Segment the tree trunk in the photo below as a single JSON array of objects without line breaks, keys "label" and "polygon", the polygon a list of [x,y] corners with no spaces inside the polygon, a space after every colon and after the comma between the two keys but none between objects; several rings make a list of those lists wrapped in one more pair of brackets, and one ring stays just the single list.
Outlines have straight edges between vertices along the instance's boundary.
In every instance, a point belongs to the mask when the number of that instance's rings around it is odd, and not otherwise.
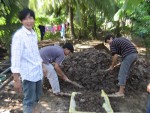
[{"label": "tree trunk", "polygon": [[117,23],[116,28],[114,34],[116,34],[116,37],[120,37],[121,36],[120,31],[120,22],[118,20],[117,22],[116,25]]},{"label": "tree trunk", "polygon": [[88,37],[88,35],[87,30],[88,32],[87,23],[87,13],[84,13],[88,11],[86,11],[86,7],[84,5],[81,10],[82,10],[82,24],[81,22],[82,28],[82,33],[81,37],[84,39],[87,39]]},{"label": "tree trunk", "polygon": [[96,31],[97,27],[96,22],[96,15],[94,13],[93,18],[93,33],[92,33],[94,38],[98,37],[97,36]]},{"label": "tree trunk", "polygon": [[76,35],[75,37],[74,29],[73,18],[73,9],[70,5],[69,7],[69,12],[70,24],[70,33],[71,39],[75,39]]}]

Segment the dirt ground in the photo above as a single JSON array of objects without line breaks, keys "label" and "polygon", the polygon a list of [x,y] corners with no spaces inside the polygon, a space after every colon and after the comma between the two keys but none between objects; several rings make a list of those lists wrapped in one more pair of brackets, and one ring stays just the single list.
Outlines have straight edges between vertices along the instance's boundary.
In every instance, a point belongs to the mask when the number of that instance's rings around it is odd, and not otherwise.
[{"label": "dirt ground", "polygon": [[[40,113],[68,113],[69,107],[70,97],[62,97],[56,96],[51,93],[48,91],[44,91],[41,99],[37,107],[38,107],[38,110],[42,112]],[[22,96],[21,96],[17,94],[13,90],[12,86],[6,86],[3,91],[0,91],[0,113],[22,113]]]},{"label": "dirt ground", "polygon": [[[105,101],[103,97],[100,96],[101,93],[99,92],[94,93],[93,91],[92,94],[89,90],[89,92],[85,91],[87,92],[83,92],[80,94],[76,94],[74,99],[76,103],[76,111],[89,112],[101,112],[106,113],[105,109],[102,107],[102,106],[104,102]],[[91,107],[88,107],[89,106]]]},{"label": "dirt ground", "polygon": [[[62,68],[67,75],[71,80],[75,81],[81,85],[85,87],[81,89],[73,85],[60,80],[60,84],[61,90],[62,92],[66,92],[71,94],[73,92],[91,92],[91,95],[93,95],[93,92],[100,92],[102,88],[107,94],[108,94],[116,92],[118,89],[117,81],[117,77],[119,69],[119,65],[112,71],[108,72],[104,72],[103,70],[108,68],[111,62],[111,56],[109,53],[107,48],[102,44],[98,45],[101,42],[94,41],[92,42],[86,42],[82,45],[78,44],[75,45],[76,51],[73,55],[67,57],[64,61],[61,68]],[[110,100],[112,107],[115,112],[119,112],[126,113],[124,112],[135,113],[145,113],[146,109],[147,101],[147,97],[148,95],[146,91],[146,87],[148,83],[149,78],[150,64],[142,57],[144,56],[140,56],[138,60],[135,64],[131,70],[130,76],[127,82],[125,98],[110,98]],[[48,90],[44,90],[43,95],[38,106],[38,110],[39,108],[42,113],[68,113],[69,109],[70,101],[70,97],[68,96],[63,97],[59,96],[55,96]],[[0,113],[8,112],[13,113],[21,113],[22,111],[22,97],[18,96],[13,90],[13,87],[9,84],[1,90],[0,91]],[[44,82],[44,88],[45,86],[49,90],[50,86],[48,82]],[[93,105],[88,105],[89,109]],[[93,102],[97,103],[99,102],[95,101]],[[97,45],[98,46],[93,46],[93,45]]]}]

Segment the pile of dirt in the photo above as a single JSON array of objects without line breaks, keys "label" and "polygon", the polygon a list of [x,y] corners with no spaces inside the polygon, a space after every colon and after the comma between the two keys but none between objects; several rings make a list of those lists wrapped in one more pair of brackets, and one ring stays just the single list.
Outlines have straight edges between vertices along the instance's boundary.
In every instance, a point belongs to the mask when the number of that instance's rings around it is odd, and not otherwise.
[{"label": "pile of dirt", "polygon": [[[71,56],[69,57],[63,62],[62,67],[62,68],[66,74],[71,80],[75,81],[84,86],[86,90],[95,90],[100,91],[100,88],[101,90],[103,86],[101,84],[104,77],[104,73],[106,72],[102,71],[107,68],[110,64],[111,60],[110,59],[111,57],[108,53],[107,55],[105,50],[101,50],[101,53],[100,51],[93,48],[90,49],[86,50],[81,52],[75,53]],[[67,90],[68,88],[70,86],[67,86]],[[63,89],[65,87],[64,85]],[[71,85],[70,87],[72,87]]]},{"label": "pile of dirt", "polygon": [[[108,53],[107,50],[103,49],[98,50],[93,48],[79,52],[75,53],[72,55],[67,57],[62,64],[61,68],[65,73],[68,77],[70,79],[77,82],[78,83],[83,86],[85,87],[81,89],[63,81],[60,78],[60,83],[61,91],[66,92],[70,92],[74,91],[79,92],[92,92],[86,96],[90,96],[91,93],[91,98],[93,93],[93,92],[97,92],[101,91],[102,88],[107,94],[116,92],[119,89],[118,84],[118,74],[120,66],[115,67],[115,70],[106,72],[103,70],[108,69],[111,63],[111,54]],[[146,92],[146,85],[147,87],[149,77],[150,65],[145,59],[139,58],[132,68],[130,74],[128,81],[127,79],[126,92],[127,98],[123,99],[123,101],[126,105],[125,106],[129,105],[126,103],[130,103],[131,99],[133,101],[132,105],[133,105],[139,101],[139,96],[141,96],[143,92]],[[118,109],[118,106],[116,106],[116,102],[120,103],[120,107],[125,104],[121,104],[122,100],[118,101],[117,98],[115,99],[111,99],[111,101],[114,111],[127,111],[127,108],[126,110],[122,110]],[[85,107],[84,105],[83,109],[86,108],[92,109],[93,108],[91,104]],[[142,105],[138,105],[135,107],[134,105],[133,109],[135,110],[139,110],[138,107]],[[139,91],[138,97],[136,99],[135,95],[136,93],[136,96]],[[98,104],[96,100],[97,99],[93,100],[96,104]],[[145,104],[146,107],[146,100],[143,104]],[[134,102],[133,98],[134,99],[136,100]],[[118,63],[120,60],[119,58]],[[48,82],[47,85],[45,86],[48,86]],[[146,99],[145,97],[143,100]],[[145,108],[140,107],[143,109]]]},{"label": "pile of dirt", "polygon": [[95,93],[87,92],[82,92],[82,94],[76,94],[75,97],[76,107],[76,111],[79,111],[88,112],[86,111],[91,112],[101,112],[105,113],[106,112],[104,108],[102,106],[104,102],[104,98],[100,96],[100,92],[98,93],[99,92]]},{"label": "pile of dirt", "polygon": [[[104,49],[98,50],[93,48],[81,52],[75,53],[71,56],[70,56],[63,62],[62,67],[63,70],[70,79],[77,82],[82,85],[83,85],[85,90],[90,90],[99,91],[102,89],[104,89],[107,93],[111,93],[112,92],[117,91],[118,87],[118,78],[119,66],[117,67],[112,71],[105,72],[104,70],[108,68],[110,68],[109,67],[111,63],[111,55],[107,53],[108,52]],[[143,91],[143,87],[145,91],[145,89],[147,84],[147,80],[149,77],[150,65],[143,59],[138,59],[138,60],[135,64],[131,70],[129,80],[128,78],[127,84],[128,84],[126,89],[129,90],[136,90]],[[65,83],[62,80],[61,84],[62,90],[74,89],[77,90],[76,87],[74,87]]]},{"label": "pile of dirt", "polygon": [[[66,83],[60,79],[61,89],[63,91],[82,91],[86,90],[95,91],[99,91],[103,88],[105,92],[110,93],[116,92],[118,89],[118,74],[120,66],[117,67],[112,71],[105,72],[104,70],[108,68],[110,66],[111,62],[111,55],[107,53],[108,52],[104,49],[99,50],[92,48],[81,52],[75,53],[71,56],[67,57],[65,61],[63,62],[62,67],[62,68],[65,73],[71,80],[75,81],[84,87],[83,89],[79,89],[79,88],[72,85],[73,84]],[[141,92],[146,91],[146,86],[148,83],[150,67],[149,63],[144,60],[139,58],[132,68],[130,74],[128,81],[127,79],[126,93],[133,93],[138,91]],[[50,89],[50,87],[47,82],[46,87],[47,85]]]}]

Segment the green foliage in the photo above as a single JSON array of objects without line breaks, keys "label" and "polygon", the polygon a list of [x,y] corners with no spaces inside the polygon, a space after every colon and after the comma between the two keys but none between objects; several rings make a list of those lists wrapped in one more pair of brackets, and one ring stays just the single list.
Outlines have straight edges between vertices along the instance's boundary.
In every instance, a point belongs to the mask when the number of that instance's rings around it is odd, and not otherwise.
[{"label": "green foliage", "polygon": [[133,13],[135,8],[138,7],[143,0],[119,0],[118,5],[119,9],[114,16],[114,21],[120,21],[118,20],[126,15],[124,14],[131,15]]},{"label": "green foliage", "polygon": [[133,29],[133,33],[139,37],[141,37],[143,41],[143,43],[145,46],[147,50],[147,54],[150,54],[150,37],[149,39],[150,33],[150,11],[149,13],[150,7],[150,2],[144,2],[137,8],[136,9],[135,13],[132,17],[132,19],[134,23]]},{"label": "green foliage", "polygon": [[1,14],[0,21],[0,44],[4,46],[3,47],[7,49],[9,53],[10,50],[11,38],[14,32],[19,28],[20,24],[17,23],[19,22],[17,18],[18,11],[24,7],[27,7],[28,1],[29,0],[23,1],[25,0],[0,0],[0,16]]},{"label": "green foliage", "polygon": [[60,32],[53,33],[49,32],[47,32],[44,37],[44,40],[48,39],[57,40],[55,39],[60,39],[61,37],[60,36]]},{"label": "green foliage", "polygon": [[135,10],[134,9],[138,7],[138,5],[139,7],[141,2],[145,2],[145,0],[125,0],[127,1],[126,12],[128,14],[132,14]]},{"label": "green foliage", "polygon": [[[0,16],[1,14],[0,21],[0,41],[9,48],[12,35],[16,29],[18,29],[20,25],[18,20],[17,17],[18,11],[24,7],[28,6],[35,11],[36,17],[36,19],[34,29],[38,34],[39,39],[40,41],[40,32],[38,26],[41,25],[59,25],[62,23],[66,22],[68,17],[71,13],[70,14],[70,9],[72,9],[73,19],[71,20],[70,18],[70,23],[73,23],[74,30],[77,37],[87,38],[91,38],[93,34],[96,29],[101,32],[102,30],[104,34],[107,31],[113,31],[117,34],[118,33],[128,34],[131,30],[135,35],[141,36],[141,32],[143,33],[147,43],[149,39],[149,34],[150,30],[149,25],[150,16],[149,18],[150,7],[149,3],[145,1],[146,2],[141,2],[145,0],[16,0],[0,0]],[[55,33],[57,34],[49,33],[45,33],[44,39],[48,39],[59,38],[60,36],[60,32]],[[132,20],[131,25],[126,25],[124,24],[128,18]],[[107,22],[113,23],[112,26],[107,29],[105,28],[108,28],[107,24],[109,23]],[[72,33],[72,29],[71,28],[69,33],[67,34]],[[116,21],[113,20],[115,19]]]},{"label": "green foliage", "polygon": [[12,34],[16,31],[16,28],[17,30],[20,25],[18,24],[12,24],[8,26],[7,25],[1,26],[0,27],[0,38],[1,46],[2,44],[4,48],[5,47],[8,51],[9,52],[11,41]]},{"label": "green foliage", "polygon": [[6,19],[3,17],[1,17],[0,20],[0,25],[5,25],[6,23],[5,24]]},{"label": "green foliage", "polygon": [[138,8],[137,8],[135,13],[132,17],[133,23],[134,21],[134,26],[133,26],[135,33],[136,34],[140,36],[141,34],[141,33],[146,37],[148,37],[150,34],[150,15],[148,11],[150,7],[149,5],[149,7],[145,7],[146,5],[146,3],[141,4]]}]

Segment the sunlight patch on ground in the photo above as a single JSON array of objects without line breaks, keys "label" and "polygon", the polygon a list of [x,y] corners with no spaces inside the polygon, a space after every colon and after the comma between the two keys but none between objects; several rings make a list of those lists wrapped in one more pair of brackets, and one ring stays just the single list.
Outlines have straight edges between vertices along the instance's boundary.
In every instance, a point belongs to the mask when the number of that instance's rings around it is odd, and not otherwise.
[{"label": "sunlight patch on ground", "polygon": [[146,48],[142,47],[137,47],[138,53],[142,55],[145,55],[146,53]]}]

